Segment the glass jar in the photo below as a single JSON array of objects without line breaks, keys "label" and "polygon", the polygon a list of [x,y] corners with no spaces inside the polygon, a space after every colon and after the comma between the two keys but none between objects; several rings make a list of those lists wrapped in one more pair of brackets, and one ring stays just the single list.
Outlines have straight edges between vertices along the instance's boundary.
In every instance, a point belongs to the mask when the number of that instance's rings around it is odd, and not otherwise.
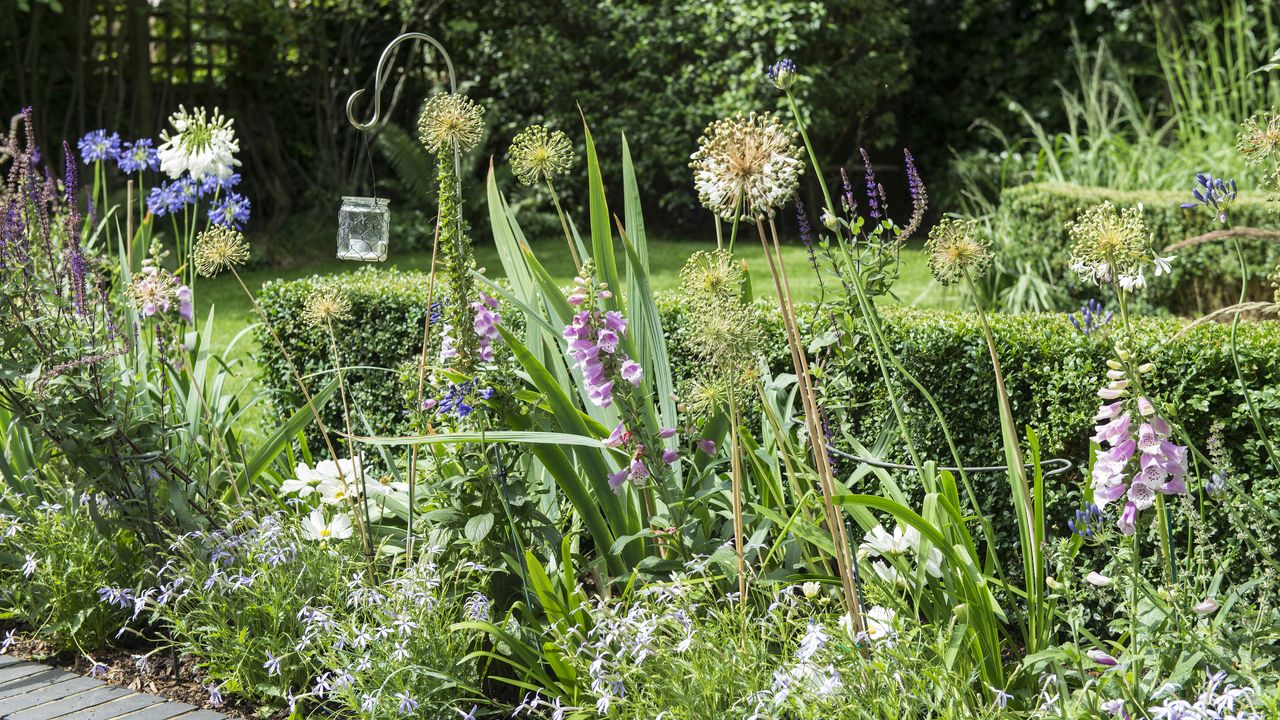
[{"label": "glass jar", "polygon": [[343,197],[339,215],[339,224],[337,244],[337,258],[343,260],[375,262],[386,261],[389,229],[389,202],[386,198],[354,197]]}]

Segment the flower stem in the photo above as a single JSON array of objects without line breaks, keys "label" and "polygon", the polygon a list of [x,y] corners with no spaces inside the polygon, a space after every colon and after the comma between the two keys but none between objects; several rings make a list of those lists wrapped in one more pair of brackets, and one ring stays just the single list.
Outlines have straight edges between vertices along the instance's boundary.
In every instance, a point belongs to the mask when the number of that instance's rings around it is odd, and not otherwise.
[{"label": "flower stem", "polygon": [[[1230,350],[1237,377],[1240,383],[1241,390],[1261,441],[1266,451],[1274,470],[1280,474],[1280,459],[1273,445],[1245,379],[1238,351],[1238,331],[1241,320],[1241,314],[1236,312],[1233,319],[1230,334]],[[1234,239],[1234,246],[1242,273],[1242,285],[1239,303],[1243,304],[1247,298],[1249,278],[1249,270],[1244,255],[1240,239],[1237,235]]]}]

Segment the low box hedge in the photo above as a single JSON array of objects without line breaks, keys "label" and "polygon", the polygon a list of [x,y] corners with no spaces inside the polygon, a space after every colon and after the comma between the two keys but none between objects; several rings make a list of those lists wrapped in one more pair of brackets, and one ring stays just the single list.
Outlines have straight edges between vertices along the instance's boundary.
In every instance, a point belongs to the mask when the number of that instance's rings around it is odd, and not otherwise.
[{"label": "low box hedge", "polygon": [[[1061,315],[992,316],[991,321],[1017,422],[1037,430],[1044,457],[1065,457],[1081,468],[1087,463],[1093,416],[1113,344],[1106,329],[1085,337]],[[1179,336],[1186,323],[1173,318],[1136,317],[1144,358],[1157,366],[1149,382],[1203,448],[1214,429],[1236,477],[1271,503],[1280,502],[1280,480],[1271,475],[1237,381],[1229,350],[1229,326],[1205,323]],[[343,288],[351,299],[354,314],[338,338],[344,364],[394,368],[417,357],[426,305],[426,274],[370,269],[353,273],[268,284],[259,299],[303,373],[321,372],[331,367],[326,335],[302,322],[302,310],[310,290],[321,282]],[[976,316],[966,313],[889,307],[884,310],[885,332],[904,365],[929,387],[940,404],[967,465],[997,465],[1003,463],[992,370]],[[888,399],[869,349],[822,361],[835,390],[824,395],[830,424],[870,447],[887,427]],[[1280,436],[1280,321],[1247,322],[1240,328],[1239,345],[1250,387],[1273,436]],[[396,374],[371,370],[348,373],[354,403],[379,434],[402,430],[405,391]],[[905,383],[899,383],[908,425],[922,453],[944,465],[952,464],[941,430],[923,398]],[[687,343],[687,319],[676,295],[661,294],[658,301],[677,379],[691,377],[696,360]],[[1061,533],[1085,483],[1082,469],[1054,477],[1050,486],[1051,522]],[[285,363],[269,338],[260,337],[260,363],[273,396],[297,404]],[[791,372],[785,339],[772,304],[760,301],[768,338],[765,354],[775,373]],[[973,478],[993,510],[1008,497],[1007,481],[998,473]],[[832,327],[825,319],[813,324],[813,308],[799,309],[806,336]],[[889,448],[889,459],[906,460],[901,443]],[[340,421],[337,406],[330,405],[328,422]],[[854,337],[852,347],[866,346],[866,338]]]},{"label": "low box hedge", "polygon": [[[1045,267],[1048,278],[1061,279],[1061,284],[1080,302],[1098,294],[1098,288],[1081,283],[1070,269],[1071,242],[1067,227],[1084,210],[1108,200],[1118,208],[1141,206],[1157,250],[1223,228],[1204,207],[1185,209],[1179,206],[1191,199],[1190,192],[1158,191],[1119,191],[1106,188],[1056,184],[1030,184],[1007,189],[1000,195],[1000,209],[1011,239],[999,252],[1013,267],[1025,262],[1034,267]],[[1217,240],[1178,250],[1172,275],[1159,278],[1148,277],[1149,287],[1143,298],[1150,305],[1176,314],[1198,316],[1238,302],[1240,290],[1240,267],[1230,240]],[[1268,279],[1280,261],[1280,239],[1248,238],[1242,240],[1251,277],[1249,296],[1252,300],[1267,300],[1272,295]],[[1277,216],[1262,194],[1242,192],[1230,210],[1232,227],[1275,228]]]}]

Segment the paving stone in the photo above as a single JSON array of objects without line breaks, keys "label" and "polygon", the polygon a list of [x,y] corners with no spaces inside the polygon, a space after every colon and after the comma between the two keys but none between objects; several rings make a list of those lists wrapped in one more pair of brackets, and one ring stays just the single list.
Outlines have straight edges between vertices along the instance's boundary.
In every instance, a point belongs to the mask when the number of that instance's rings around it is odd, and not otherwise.
[{"label": "paving stone", "polygon": [[81,709],[88,708],[131,694],[129,690],[117,686],[104,685],[96,687],[20,711],[9,714],[6,720],[50,720]]},{"label": "paving stone", "polygon": [[144,694],[133,693],[94,707],[80,710],[63,716],[57,720],[108,720],[149,707],[166,702],[163,698]]}]

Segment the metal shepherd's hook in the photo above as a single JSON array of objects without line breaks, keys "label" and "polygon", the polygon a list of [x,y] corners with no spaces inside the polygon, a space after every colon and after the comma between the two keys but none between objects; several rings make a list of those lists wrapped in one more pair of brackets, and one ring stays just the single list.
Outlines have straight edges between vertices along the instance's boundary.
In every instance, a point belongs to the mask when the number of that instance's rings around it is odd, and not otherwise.
[{"label": "metal shepherd's hook", "polygon": [[[362,89],[357,90],[350,95],[346,104],[347,117],[352,126],[363,132],[368,132],[381,122],[381,94],[387,80],[386,67],[392,52],[398,44],[407,40],[420,40],[429,44],[443,57],[447,71],[451,93],[457,93],[455,72],[450,56],[442,45],[431,36],[418,32],[407,32],[396,37],[384,48],[376,68],[374,85],[373,116],[368,122],[361,123],[355,116],[354,105],[366,90]],[[455,146],[454,153],[455,174],[461,179],[459,150]]]}]

